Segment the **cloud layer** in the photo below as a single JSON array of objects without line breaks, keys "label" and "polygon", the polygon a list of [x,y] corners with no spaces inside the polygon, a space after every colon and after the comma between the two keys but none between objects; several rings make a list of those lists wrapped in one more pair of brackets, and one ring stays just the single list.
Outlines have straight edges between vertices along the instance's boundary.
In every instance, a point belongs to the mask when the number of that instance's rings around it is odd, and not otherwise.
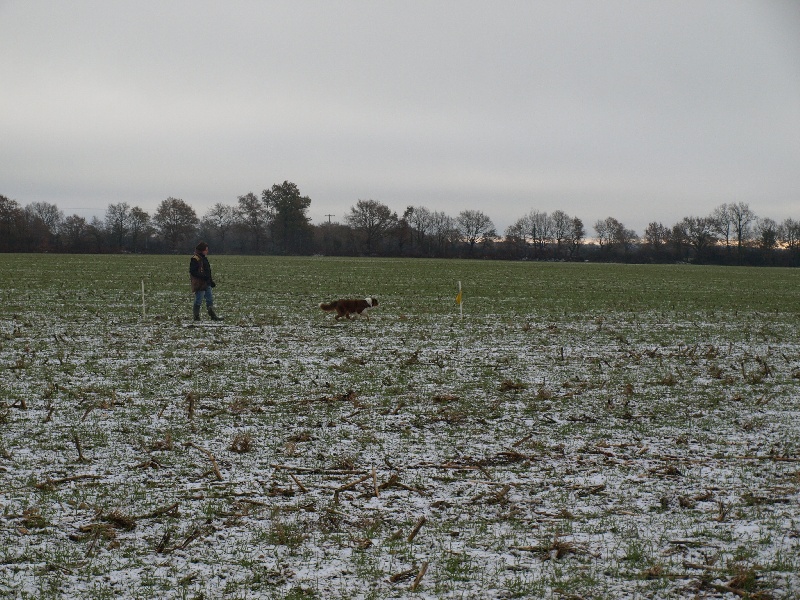
[{"label": "cloud layer", "polygon": [[312,200],[312,217],[319,223],[328,212],[340,219],[358,199],[376,199],[401,212],[407,205],[420,205],[454,215],[465,209],[484,210],[501,230],[530,210],[564,210],[590,223],[611,215],[640,232],[650,220],[671,224],[687,215],[705,215],[722,202],[747,201],[758,214],[779,220],[800,214],[800,8],[794,2],[493,2],[472,0],[432,2],[0,2],[0,193],[21,202],[48,201],[70,214],[72,208],[102,213],[108,204],[125,201],[151,211],[167,196],[182,197],[202,215],[213,203],[236,204],[236,196],[290,179]]}]

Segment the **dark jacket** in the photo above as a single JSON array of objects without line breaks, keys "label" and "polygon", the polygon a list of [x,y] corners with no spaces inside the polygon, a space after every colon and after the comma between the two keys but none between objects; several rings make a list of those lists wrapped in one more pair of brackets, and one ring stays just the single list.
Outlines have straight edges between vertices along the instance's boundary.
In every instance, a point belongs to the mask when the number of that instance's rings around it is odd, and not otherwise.
[{"label": "dark jacket", "polygon": [[189,270],[192,290],[194,292],[205,290],[208,286],[215,287],[212,277],[210,264],[206,256],[200,253],[196,253],[191,257]]}]

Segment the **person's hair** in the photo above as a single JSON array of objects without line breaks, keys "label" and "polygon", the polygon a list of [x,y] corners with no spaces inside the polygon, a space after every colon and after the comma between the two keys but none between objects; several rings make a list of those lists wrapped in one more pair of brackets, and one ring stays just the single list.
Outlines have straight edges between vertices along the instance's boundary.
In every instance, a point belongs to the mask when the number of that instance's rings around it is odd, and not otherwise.
[{"label": "person's hair", "polygon": [[208,244],[206,242],[202,241],[197,244],[196,248],[196,252],[201,252],[207,249],[208,248]]}]

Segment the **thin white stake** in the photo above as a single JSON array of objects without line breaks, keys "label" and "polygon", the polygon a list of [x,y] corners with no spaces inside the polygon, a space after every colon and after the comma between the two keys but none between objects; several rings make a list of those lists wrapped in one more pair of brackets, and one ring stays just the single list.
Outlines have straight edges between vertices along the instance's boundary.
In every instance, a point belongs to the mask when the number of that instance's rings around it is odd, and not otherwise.
[{"label": "thin white stake", "polygon": [[459,301],[460,317],[463,321],[463,304],[462,289],[461,282],[459,279],[458,284],[458,293]]},{"label": "thin white stake", "polygon": [[146,318],[145,297],[145,289],[144,280],[143,278],[141,282],[142,292],[142,314],[143,318]]}]

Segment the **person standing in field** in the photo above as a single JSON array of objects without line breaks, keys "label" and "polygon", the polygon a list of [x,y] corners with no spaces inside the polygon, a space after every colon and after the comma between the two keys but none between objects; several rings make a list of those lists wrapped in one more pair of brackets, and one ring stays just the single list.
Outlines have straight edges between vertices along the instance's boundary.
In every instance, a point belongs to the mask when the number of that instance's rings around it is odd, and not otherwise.
[{"label": "person standing in field", "polygon": [[196,322],[200,320],[200,310],[204,297],[208,313],[212,320],[218,321],[223,319],[218,317],[214,309],[214,302],[212,290],[216,285],[212,277],[210,264],[207,258],[209,247],[206,242],[202,241],[196,246],[194,255],[191,257],[189,271],[192,291],[195,295],[193,310],[193,318]]}]

